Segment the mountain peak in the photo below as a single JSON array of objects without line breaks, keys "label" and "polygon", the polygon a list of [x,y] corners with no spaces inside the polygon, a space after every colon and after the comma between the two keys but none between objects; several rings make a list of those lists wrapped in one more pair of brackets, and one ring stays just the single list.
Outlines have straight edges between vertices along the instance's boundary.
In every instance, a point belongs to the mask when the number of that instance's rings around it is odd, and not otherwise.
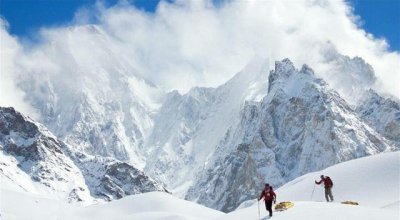
[{"label": "mountain peak", "polygon": [[294,66],[294,65],[290,59],[286,58],[281,61],[276,61],[275,64],[275,73],[279,74],[283,74],[285,76],[289,76],[296,70]]},{"label": "mountain peak", "polygon": [[296,70],[292,62],[287,58],[286,58],[281,61],[275,61],[275,69],[270,71],[269,80],[269,85],[268,90],[269,92],[271,88],[274,83],[279,79],[286,79],[288,78],[296,72]]}]

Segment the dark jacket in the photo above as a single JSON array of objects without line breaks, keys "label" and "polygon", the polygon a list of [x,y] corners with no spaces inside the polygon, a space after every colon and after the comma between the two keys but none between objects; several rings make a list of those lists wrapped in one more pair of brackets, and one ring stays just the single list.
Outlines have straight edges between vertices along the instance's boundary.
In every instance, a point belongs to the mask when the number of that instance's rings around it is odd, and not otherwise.
[{"label": "dark jacket", "polygon": [[333,185],[333,183],[331,179],[329,178],[331,177],[325,176],[324,178],[317,182],[316,180],[315,183],[319,185],[322,183],[324,183],[325,188],[331,188]]},{"label": "dark jacket", "polygon": [[263,197],[265,201],[272,201],[276,200],[276,195],[272,190],[266,191],[268,190],[263,190],[259,198],[260,201]]}]

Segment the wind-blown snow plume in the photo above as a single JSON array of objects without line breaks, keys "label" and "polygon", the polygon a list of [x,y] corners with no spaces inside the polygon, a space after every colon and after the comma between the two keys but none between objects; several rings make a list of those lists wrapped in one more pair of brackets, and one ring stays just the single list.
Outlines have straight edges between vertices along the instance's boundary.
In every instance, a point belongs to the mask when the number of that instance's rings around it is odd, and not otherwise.
[{"label": "wind-blown snow plume", "polygon": [[9,35],[6,29],[8,25],[6,21],[5,21],[0,18],[0,106],[13,106],[25,113],[30,113],[31,117],[36,117],[36,113],[24,100],[25,93],[16,86],[15,81],[17,81],[17,75],[18,71],[17,62],[19,54],[21,51],[21,47],[18,43],[17,40]]},{"label": "wind-blown snow plume", "polygon": [[[331,76],[338,74],[350,74],[331,67],[337,62],[327,59],[326,54],[332,51],[351,57],[359,56],[371,65],[376,75],[377,80],[362,86],[377,87],[382,92],[386,92],[399,97],[400,67],[400,56],[398,52],[389,52],[386,40],[375,38],[358,26],[359,18],[353,14],[351,6],[345,1],[316,1],[312,0],[286,1],[226,1],[216,6],[210,1],[178,1],[172,2],[161,1],[154,13],[147,13],[124,1],[108,8],[99,3],[91,7],[79,10],[69,26],[63,27],[42,28],[38,34],[39,43],[31,42],[27,45],[10,35],[2,20],[1,31],[1,49],[2,69],[1,104],[19,106],[27,109],[21,101],[24,93],[16,90],[21,74],[41,78],[47,75],[55,75],[57,85],[71,91],[76,90],[76,82],[83,78],[97,77],[94,70],[99,62],[105,66],[112,66],[120,60],[128,61],[138,75],[167,90],[175,89],[187,91],[194,86],[213,86],[220,85],[241,69],[255,54],[269,58],[273,61],[288,57],[296,64],[308,63],[329,83]],[[104,59],[104,45],[113,52],[113,59]],[[86,24],[95,24],[92,31],[87,31]],[[68,56],[71,52],[75,55],[73,60]],[[339,88],[341,83],[332,83]],[[10,98],[10,93],[19,98]],[[99,41],[99,32],[102,36]]]}]

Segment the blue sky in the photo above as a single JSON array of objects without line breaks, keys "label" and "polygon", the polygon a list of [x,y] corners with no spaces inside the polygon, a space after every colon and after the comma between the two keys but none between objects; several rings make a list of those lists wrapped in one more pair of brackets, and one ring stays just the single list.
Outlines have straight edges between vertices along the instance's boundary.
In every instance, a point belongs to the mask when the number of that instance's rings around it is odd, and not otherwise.
[{"label": "blue sky", "polygon": [[[10,25],[9,29],[12,34],[24,37],[28,37],[42,26],[56,26],[62,24],[68,24],[72,19],[76,10],[84,6],[88,6],[94,4],[96,0],[0,0],[0,14],[7,20]],[[360,16],[363,22],[363,28],[377,37],[382,37],[386,38],[390,45],[390,49],[400,51],[400,0],[349,0],[353,6],[356,14]],[[142,9],[150,12],[154,11],[159,1],[157,0],[128,0],[133,4]],[[112,5],[119,0],[105,0],[106,5]]]},{"label": "blue sky", "polygon": [[355,10],[355,14],[359,15],[362,19],[364,24],[363,25],[364,29],[378,37],[383,37],[388,40],[392,50],[400,51],[400,0],[352,0],[350,3],[352,4]]},{"label": "blue sky", "polygon": [[[10,32],[13,34],[25,36],[33,32],[42,26],[53,26],[65,24],[69,22],[73,19],[75,13],[79,8],[95,4],[96,0],[0,0],[0,14],[7,20],[10,25]],[[148,11],[154,11],[159,1],[160,0],[128,0],[133,4],[142,9]],[[104,3],[109,6],[116,4],[119,0],[105,0]]]}]

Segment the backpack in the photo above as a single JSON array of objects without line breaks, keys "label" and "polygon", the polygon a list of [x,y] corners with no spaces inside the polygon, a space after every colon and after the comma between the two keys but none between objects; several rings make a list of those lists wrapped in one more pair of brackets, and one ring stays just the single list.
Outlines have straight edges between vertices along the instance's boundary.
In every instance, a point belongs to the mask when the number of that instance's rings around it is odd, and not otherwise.
[{"label": "backpack", "polygon": [[332,187],[333,186],[333,182],[329,176],[326,176],[327,186]]}]

